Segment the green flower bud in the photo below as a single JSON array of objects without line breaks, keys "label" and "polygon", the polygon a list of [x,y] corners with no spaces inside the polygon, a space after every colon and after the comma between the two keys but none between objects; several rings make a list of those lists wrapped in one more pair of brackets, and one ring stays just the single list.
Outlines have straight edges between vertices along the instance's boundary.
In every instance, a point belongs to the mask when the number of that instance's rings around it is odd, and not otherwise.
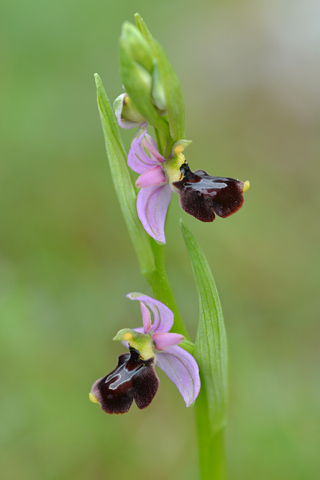
[{"label": "green flower bud", "polygon": [[125,22],[123,25],[120,40],[121,45],[126,51],[129,57],[140,65],[148,72],[151,74],[153,70],[153,57],[149,46],[147,42],[137,28],[129,22]]},{"label": "green flower bud", "polygon": [[120,39],[120,71],[123,84],[125,89],[139,114],[151,125],[157,128],[163,133],[166,138],[169,134],[168,123],[164,120],[153,102],[152,95],[152,89],[153,79],[152,75],[153,67],[153,59],[150,48],[147,42],[137,28],[125,22]]},{"label": "green flower bud", "polygon": [[[154,58],[157,62],[157,67],[159,71],[159,79],[161,79],[161,88],[164,92],[165,102],[160,101],[165,107],[167,113],[171,136],[175,142],[185,136],[185,106],[180,82],[172,66],[160,44],[154,39],[140,15],[136,14],[135,16],[138,29],[141,33],[147,42]],[[157,92],[154,97],[156,105],[159,100],[160,93]]]}]

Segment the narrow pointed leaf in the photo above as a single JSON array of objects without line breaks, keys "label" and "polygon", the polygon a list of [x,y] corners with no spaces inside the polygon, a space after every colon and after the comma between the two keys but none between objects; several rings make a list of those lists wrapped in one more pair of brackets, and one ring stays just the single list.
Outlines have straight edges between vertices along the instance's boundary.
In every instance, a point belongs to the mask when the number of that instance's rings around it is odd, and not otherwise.
[{"label": "narrow pointed leaf", "polygon": [[115,116],[102,84],[101,78],[95,73],[95,78],[97,90],[97,98],[99,111],[112,178],[117,196],[119,200],[121,209],[125,220],[135,249],[139,260],[142,271],[150,271],[154,269],[154,258],[148,235],[145,232],[137,214],[135,189],[134,189],[126,162],[127,161],[126,154],[121,139]]},{"label": "narrow pointed leaf", "polygon": [[218,292],[211,271],[204,254],[192,234],[182,222],[180,222],[184,239],[188,250],[197,287],[199,302],[199,325],[195,345],[195,357],[199,365],[201,379],[205,386],[205,390],[207,399],[208,414],[211,426],[211,432],[214,433],[225,427],[226,421],[227,387],[227,341],[222,311]]}]

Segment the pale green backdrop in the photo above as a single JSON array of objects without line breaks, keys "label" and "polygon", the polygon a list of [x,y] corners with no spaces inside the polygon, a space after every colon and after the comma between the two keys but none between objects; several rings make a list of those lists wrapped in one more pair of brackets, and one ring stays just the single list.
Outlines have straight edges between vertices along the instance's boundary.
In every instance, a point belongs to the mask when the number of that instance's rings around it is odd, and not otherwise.
[{"label": "pale green backdrop", "polygon": [[[0,266],[0,356],[1,366],[0,477],[7,480],[34,480],[143,479],[194,480],[198,477],[193,408],[186,410],[177,390],[160,372],[161,387],[151,407],[141,412],[134,405],[128,415],[109,417],[87,399],[92,382],[114,368],[122,347],[111,339],[120,328],[140,325],[139,308],[124,298],[132,290],[151,294],[139,271],[111,182],[96,105],[93,73],[98,72],[112,101],[122,91],[118,68],[118,38],[122,22],[139,10],[156,38],[163,44],[180,78],[186,101],[186,136],[194,142],[186,152],[190,167],[206,169],[213,175],[229,176],[252,181],[243,209],[233,217],[204,225],[181,212],[176,195],[170,208],[167,232],[167,269],[185,320],[194,337],[197,320],[197,297],[188,258],[177,223],[182,216],[206,252],[221,295],[229,341],[230,359],[230,414],[227,435],[227,451],[230,480],[315,480],[319,474],[319,208],[320,32],[316,1],[181,1],[74,1],[3,1],[1,9],[1,67]],[[123,132],[128,147],[132,132]]]}]

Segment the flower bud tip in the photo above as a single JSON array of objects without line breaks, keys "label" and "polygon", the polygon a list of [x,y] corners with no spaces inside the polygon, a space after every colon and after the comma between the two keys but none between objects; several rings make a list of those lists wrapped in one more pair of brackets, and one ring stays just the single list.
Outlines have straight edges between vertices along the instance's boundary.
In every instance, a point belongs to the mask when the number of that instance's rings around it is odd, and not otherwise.
[{"label": "flower bud tip", "polygon": [[244,182],[243,189],[243,193],[245,193],[250,187],[250,183],[248,180]]},{"label": "flower bud tip", "polygon": [[95,395],[90,392],[89,395],[89,399],[91,402],[96,404],[99,403]]}]

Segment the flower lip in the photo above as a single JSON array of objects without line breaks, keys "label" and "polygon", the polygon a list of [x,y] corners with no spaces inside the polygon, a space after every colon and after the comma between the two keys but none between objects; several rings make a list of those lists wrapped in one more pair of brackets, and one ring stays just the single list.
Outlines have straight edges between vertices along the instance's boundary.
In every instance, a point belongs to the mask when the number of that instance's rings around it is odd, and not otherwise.
[{"label": "flower lip", "polygon": [[214,220],[216,214],[223,218],[227,217],[240,209],[244,201],[243,194],[245,183],[234,178],[210,176],[206,171],[202,170],[191,171],[187,163],[184,163],[180,168],[183,175],[183,179],[173,183],[179,194],[181,207],[187,212],[203,222],[210,222]]},{"label": "flower lip", "polygon": [[134,399],[138,407],[142,409],[146,407],[150,404],[156,393],[159,385],[159,380],[154,370],[153,366],[154,362],[153,358],[146,361],[141,359],[138,351],[130,347],[130,353],[121,354],[118,358],[118,365],[112,372],[98,380],[93,385],[89,396],[91,401],[96,398],[95,403],[100,403],[102,409],[109,414],[119,414],[126,413],[129,409]]}]

